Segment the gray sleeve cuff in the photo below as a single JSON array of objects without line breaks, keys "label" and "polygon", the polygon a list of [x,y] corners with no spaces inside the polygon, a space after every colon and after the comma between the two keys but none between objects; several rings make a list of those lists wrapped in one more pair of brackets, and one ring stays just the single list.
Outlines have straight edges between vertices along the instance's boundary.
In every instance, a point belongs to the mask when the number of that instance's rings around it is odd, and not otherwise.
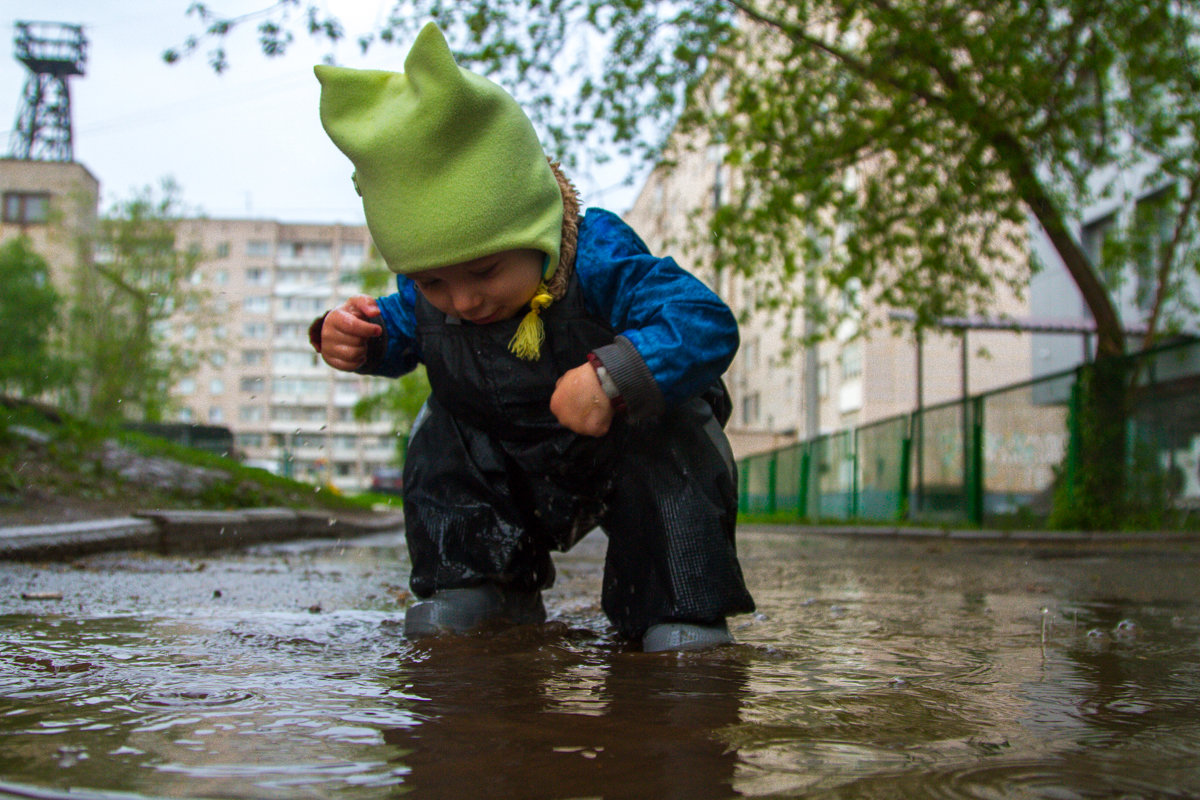
[{"label": "gray sleeve cuff", "polygon": [[636,421],[656,416],[665,410],[665,402],[657,383],[645,362],[630,341],[622,336],[617,336],[613,344],[600,347],[593,351],[619,389],[631,420]]}]

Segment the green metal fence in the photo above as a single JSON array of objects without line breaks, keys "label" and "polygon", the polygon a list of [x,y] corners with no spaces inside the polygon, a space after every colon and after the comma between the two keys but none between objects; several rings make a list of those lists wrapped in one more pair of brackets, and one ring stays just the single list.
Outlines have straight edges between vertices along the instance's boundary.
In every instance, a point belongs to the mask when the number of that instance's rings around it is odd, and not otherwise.
[{"label": "green metal fence", "polygon": [[[740,511],[812,520],[918,521],[978,524],[1001,516],[1045,517],[1049,512],[1058,472],[1071,467],[1074,410],[1079,370],[1073,370],[813,439],[739,460]],[[1128,470],[1133,491],[1156,492],[1173,508],[1200,512],[1200,343],[1190,342],[1131,357],[1132,374],[1135,378],[1134,407],[1128,423]]]}]

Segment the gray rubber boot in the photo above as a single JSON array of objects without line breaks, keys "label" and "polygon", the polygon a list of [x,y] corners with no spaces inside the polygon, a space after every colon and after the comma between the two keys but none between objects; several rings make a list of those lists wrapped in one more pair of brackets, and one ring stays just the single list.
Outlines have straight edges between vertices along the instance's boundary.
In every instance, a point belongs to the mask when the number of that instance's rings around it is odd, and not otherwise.
[{"label": "gray rubber boot", "polygon": [[489,624],[505,624],[510,625],[539,624],[545,621],[546,615],[540,592],[519,592],[509,590],[490,584],[480,586],[439,591],[429,598],[410,607],[405,614],[404,635],[412,639],[442,634],[465,634]]},{"label": "gray rubber boot", "polygon": [[677,622],[662,623],[651,626],[642,637],[643,652],[683,651],[702,650],[732,643],[733,639],[728,630],[726,622],[723,620],[718,623],[709,625],[695,623]]}]

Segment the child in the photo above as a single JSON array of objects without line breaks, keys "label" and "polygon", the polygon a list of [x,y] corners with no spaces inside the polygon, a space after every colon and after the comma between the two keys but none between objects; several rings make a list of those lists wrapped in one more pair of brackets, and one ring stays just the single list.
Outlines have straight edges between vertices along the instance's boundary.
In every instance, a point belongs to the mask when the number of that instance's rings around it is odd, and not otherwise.
[{"label": "child", "polygon": [[351,159],[371,236],[397,280],[398,292],[376,299],[358,295],[314,322],[310,338],[326,362],[336,369],[396,377],[424,363],[433,393],[413,426],[404,475],[406,535],[412,563],[411,588],[421,600],[405,614],[406,637],[468,632],[486,625],[540,623],[546,618],[540,592],[555,579],[550,551],[568,549],[598,524],[609,535],[601,606],[622,635],[640,641],[645,651],[699,649],[730,642],[726,616],[754,610],[735,553],[736,488],[732,457],[723,430],[729,399],[720,380],[738,346],[736,322],[721,300],[672,260],[656,258],[617,216],[595,208],[580,216],[575,189],[546,158],[528,117],[502,88],[457,66],[441,32],[431,23],[416,38],[402,74],[319,66],[321,123],[335,144]]}]

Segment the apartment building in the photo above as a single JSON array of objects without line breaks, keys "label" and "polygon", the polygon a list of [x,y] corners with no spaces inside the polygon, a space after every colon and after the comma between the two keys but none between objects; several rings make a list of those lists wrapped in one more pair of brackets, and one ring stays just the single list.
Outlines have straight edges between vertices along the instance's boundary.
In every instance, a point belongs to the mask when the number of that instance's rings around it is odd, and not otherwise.
[{"label": "apartment building", "polygon": [[[798,347],[780,315],[757,310],[748,282],[739,275],[716,275],[705,259],[703,240],[707,219],[732,184],[729,172],[716,148],[679,148],[673,169],[653,171],[625,217],[655,253],[672,256],[713,288],[741,318],[741,347],[725,379],[732,396],[734,411],[726,430],[737,458],[900,414],[1030,379],[1031,344],[1028,335],[1004,331],[970,330],[965,337],[956,331],[931,332],[918,344],[910,334],[895,335],[887,324],[888,309],[866,309],[859,325],[841,327],[833,338],[810,348]],[[1007,293],[997,298],[992,317],[1028,318],[1029,300]],[[1024,269],[1026,254],[1018,253],[996,269]],[[803,315],[790,319],[792,332],[805,330]]]},{"label": "apartment building", "polygon": [[0,241],[22,235],[29,239],[34,249],[49,262],[52,279],[63,286],[80,262],[90,259],[91,255],[83,245],[96,226],[99,182],[83,165],[75,162],[38,161],[3,158],[0,162]]},{"label": "apartment building", "polygon": [[[356,491],[367,487],[374,471],[395,462],[396,447],[389,420],[355,422],[352,408],[362,396],[380,390],[384,380],[336,372],[321,362],[308,343],[307,330],[313,318],[359,291],[359,271],[368,253],[369,236],[365,226],[279,223],[272,220],[200,219],[183,220],[178,229],[177,246],[196,250],[203,255],[193,280],[207,298],[211,325],[176,324],[168,334],[195,358],[195,370],[174,388],[178,421],[226,426],[234,433],[237,456],[247,462],[302,479]],[[88,245],[96,228],[100,184],[81,163],[0,159],[0,240],[24,234],[49,262],[53,281],[65,287],[80,264],[90,264],[95,258]]]},{"label": "apartment building", "polygon": [[306,331],[314,318],[360,291],[360,271],[368,252],[369,236],[365,226],[280,223],[266,220],[190,219],[180,224],[177,243],[204,253],[196,278],[213,311],[212,325],[174,329],[171,334],[198,355],[196,371],[174,388],[180,412],[179,421],[223,425],[234,431],[236,449],[244,461],[298,478],[354,491],[366,488],[374,471],[395,461],[396,448],[390,421],[357,422],[352,409],[360,398],[383,388],[384,380],[331,370],[311,349]]}]

